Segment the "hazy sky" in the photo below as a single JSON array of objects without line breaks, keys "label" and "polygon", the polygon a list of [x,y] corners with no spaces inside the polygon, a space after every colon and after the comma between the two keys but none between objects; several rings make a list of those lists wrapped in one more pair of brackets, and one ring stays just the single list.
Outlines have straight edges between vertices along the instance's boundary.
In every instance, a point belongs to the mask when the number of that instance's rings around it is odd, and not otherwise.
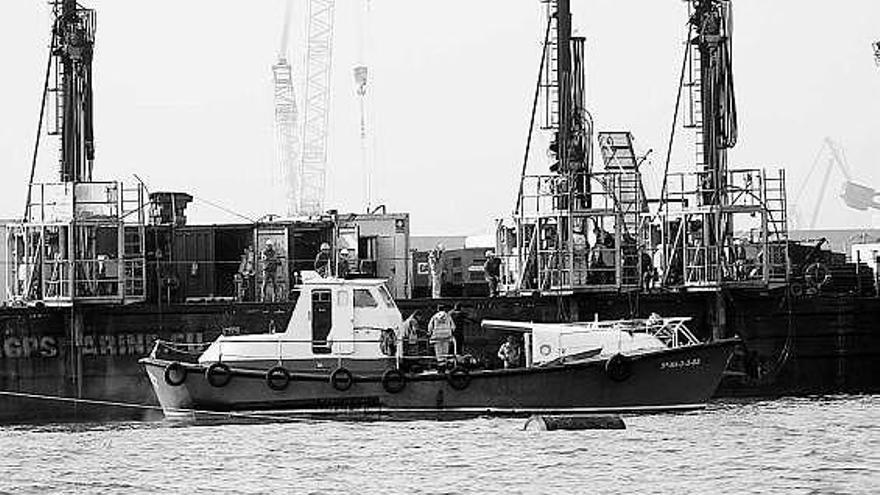
[{"label": "hazy sky", "polygon": [[[479,234],[514,206],[545,17],[537,0],[370,0],[366,56],[370,71],[370,122],[374,163],[374,197],[393,211],[411,212],[415,234]],[[136,173],[154,190],[182,190],[253,217],[282,208],[271,200],[274,169],[272,70],[281,34],[284,0],[234,1],[223,0],[82,0],[98,11],[95,87],[97,151],[96,178],[132,180]],[[742,139],[732,154],[732,165],[784,167],[788,171],[790,200],[797,198],[801,226],[808,223],[819,194],[821,169],[806,187],[802,185],[825,136],[833,137],[845,150],[853,177],[880,189],[880,174],[876,166],[880,144],[880,69],[874,65],[870,42],[880,39],[880,1],[735,0],[734,66]],[[632,130],[642,151],[656,150],[645,173],[656,178],[666,149],[685,32],[686,5],[678,0],[573,0],[575,32],[587,37],[589,103],[598,130]],[[3,0],[5,26],[0,32],[0,167],[0,217],[20,216],[25,196],[47,48],[49,16],[44,0]],[[361,211],[364,205],[358,129],[358,110],[352,73],[358,51],[355,0],[337,0],[327,205],[343,211]],[[850,212],[837,198],[843,177],[833,173],[816,227],[877,227],[880,214]],[[296,0],[291,43],[295,71],[302,70],[300,55],[305,36],[305,0]],[[41,155],[38,175],[54,181],[56,141],[47,139]],[[691,134],[680,134],[676,153],[678,168],[686,167],[693,151]],[[236,219],[202,203],[197,208],[197,221],[232,221]],[[545,171],[547,164],[536,160],[532,171]]]}]

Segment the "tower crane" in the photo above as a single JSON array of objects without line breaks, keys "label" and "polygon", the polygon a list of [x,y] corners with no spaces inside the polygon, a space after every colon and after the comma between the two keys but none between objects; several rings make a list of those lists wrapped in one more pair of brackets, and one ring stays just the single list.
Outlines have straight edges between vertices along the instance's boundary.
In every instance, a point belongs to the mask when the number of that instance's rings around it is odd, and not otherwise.
[{"label": "tower crane", "polygon": [[282,36],[276,63],[272,66],[274,85],[275,122],[276,159],[280,182],[279,186],[281,191],[286,215],[291,216],[298,213],[298,197],[300,177],[298,171],[299,140],[297,134],[298,112],[295,96],[291,65],[288,61],[288,46],[291,12],[291,0],[287,0]]},{"label": "tower crane", "polygon": [[369,0],[359,0],[357,7],[358,49],[356,65],[353,70],[353,74],[359,103],[360,117],[360,153],[361,167],[364,178],[364,195],[365,211],[370,212],[372,205],[372,173],[368,142],[367,113],[368,66],[366,60],[366,46],[367,14],[369,10]]},{"label": "tower crane", "polygon": [[327,150],[327,138],[329,122],[330,100],[330,83],[335,0],[309,0],[308,9],[308,31],[306,57],[306,70],[302,151],[299,164],[298,203],[297,213],[305,215],[317,215],[322,213],[324,209]]}]

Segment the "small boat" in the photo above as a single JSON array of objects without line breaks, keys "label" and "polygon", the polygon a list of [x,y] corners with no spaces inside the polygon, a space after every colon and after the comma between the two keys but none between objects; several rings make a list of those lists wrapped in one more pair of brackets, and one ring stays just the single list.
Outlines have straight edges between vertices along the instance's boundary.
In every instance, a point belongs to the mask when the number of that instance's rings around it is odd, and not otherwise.
[{"label": "small boat", "polygon": [[285,332],[220,336],[202,350],[189,350],[176,343],[157,341],[149,357],[140,359],[167,418],[232,413],[258,414],[262,417],[359,413],[419,416],[569,414],[604,412],[650,412],[704,408],[719,382],[738,339],[700,343],[686,327],[688,318],[661,318],[552,324],[492,320],[482,322],[483,328],[505,333],[523,349],[521,362],[493,370],[461,355],[437,356],[427,353],[427,346],[412,346],[400,339],[402,316],[382,280],[317,278],[305,281],[295,290],[296,304]]}]

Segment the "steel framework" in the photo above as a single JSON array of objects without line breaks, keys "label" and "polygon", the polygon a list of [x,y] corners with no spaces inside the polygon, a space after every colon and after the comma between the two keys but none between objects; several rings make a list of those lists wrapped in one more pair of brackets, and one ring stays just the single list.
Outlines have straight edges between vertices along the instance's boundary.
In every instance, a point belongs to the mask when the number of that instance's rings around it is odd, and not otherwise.
[{"label": "steel framework", "polygon": [[303,136],[303,146],[299,171],[299,179],[298,212],[307,215],[323,214],[326,173],[327,148],[330,102],[330,85],[334,12],[335,0],[310,0],[307,50],[306,59],[306,79]]},{"label": "steel framework", "polygon": [[298,117],[298,109],[296,104],[292,70],[287,57],[290,14],[290,2],[288,2],[283,33],[277,61],[273,66],[275,113],[276,159],[280,182],[279,187],[282,193],[285,214],[291,216],[298,213],[297,194],[299,190],[298,184],[300,179],[298,172],[299,138],[297,133]]}]

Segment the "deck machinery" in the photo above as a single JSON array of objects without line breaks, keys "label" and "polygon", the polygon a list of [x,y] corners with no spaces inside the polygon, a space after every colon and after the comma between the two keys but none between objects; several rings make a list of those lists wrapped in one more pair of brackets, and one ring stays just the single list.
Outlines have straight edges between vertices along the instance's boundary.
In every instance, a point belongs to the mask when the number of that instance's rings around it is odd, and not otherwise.
[{"label": "deck machinery", "polygon": [[[76,0],[56,0],[51,3],[53,24],[44,90],[43,111],[48,104],[48,134],[60,136],[59,180],[53,183],[33,183],[33,169],[22,221],[7,226],[7,292],[16,302],[72,307],[75,303],[137,302],[145,299],[145,202],[143,185],[127,186],[120,182],[95,182],[92,177],[94,155],[92,88],[92,61],[95,37],[95,11],[78,6]],[[41,110],[40,127],[45,119]]]},{"label": "deck machinery", "polygon": [[[683,63],[679,97],[686,94],[682,127],[696,131],[695,171],[671,172],[667,161],[660,197],[648,198],[640,169],[646,158],[636,153],[630,132],[598,132],[594,138],[592,119],[586,109],[584,39],[571,36],[570,0],[544,0],[548,14],[539,88],[543,96],[543,128],[551,133],[550,154],[554,161],[547,175],[523,175],[513,221],[500,223],[496,245],[504,260],[503,281],[510,292],[561,295],[585,292],[677,290],[721,292],[726,287],[764,288],[787,283],[789,268],[784,171],[728,168],[727,151],[736,144],[736,114],[731,67],[730,2],[726,0],[689,0],[689,30]],[[601,161],[594,164],[594,139]]]}]

